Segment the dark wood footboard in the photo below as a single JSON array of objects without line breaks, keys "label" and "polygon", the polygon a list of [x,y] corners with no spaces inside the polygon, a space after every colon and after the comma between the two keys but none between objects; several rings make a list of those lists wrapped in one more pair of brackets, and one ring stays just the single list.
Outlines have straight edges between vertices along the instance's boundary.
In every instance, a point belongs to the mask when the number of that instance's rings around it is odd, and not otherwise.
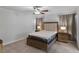
[{"label": "dark wood footboard", "polygon": [[43,50],[47,50],[48,48],[48,44],[47,44],[43,42],[31,39],[27,39],[27,45],[29,45]]}]

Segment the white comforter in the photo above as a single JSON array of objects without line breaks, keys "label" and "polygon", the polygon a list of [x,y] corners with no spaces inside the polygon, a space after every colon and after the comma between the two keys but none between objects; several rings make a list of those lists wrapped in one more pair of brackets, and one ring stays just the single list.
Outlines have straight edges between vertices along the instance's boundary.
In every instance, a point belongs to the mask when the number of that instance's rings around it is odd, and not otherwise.
[{"label": "white comforter", "polygon": [[58,32],[48,31],[42,31],[38,32],[30,33],[29,35],[40,37],[44,39],[51,39],[53,35],[54,35]]}]

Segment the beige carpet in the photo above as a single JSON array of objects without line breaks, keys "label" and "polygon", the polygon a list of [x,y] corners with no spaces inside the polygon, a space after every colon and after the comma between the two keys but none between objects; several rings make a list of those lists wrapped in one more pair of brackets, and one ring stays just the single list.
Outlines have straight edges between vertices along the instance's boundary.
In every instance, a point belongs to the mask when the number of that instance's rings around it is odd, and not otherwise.
[{"label": "beige carpet", "polygon": [[[46,52],[36,48],[26,45],[26,40],[22,40],[18,41],[14,43],[4,46],[4,51],[2,52],[7,53],[46,53]],[[52,46],[48,52],[51,53],[78,53],[79,51],[75,45],[71,43],[65,43],[59,42],[57,41],[56,43],[52,45]]]}]

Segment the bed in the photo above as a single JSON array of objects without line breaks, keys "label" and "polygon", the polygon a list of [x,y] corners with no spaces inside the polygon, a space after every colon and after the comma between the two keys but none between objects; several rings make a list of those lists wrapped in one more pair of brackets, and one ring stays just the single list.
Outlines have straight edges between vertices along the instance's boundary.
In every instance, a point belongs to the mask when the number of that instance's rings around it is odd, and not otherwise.
[{"label": "bed", "polygon": [[54,44],[56,41],[57,37],[58,23],[59,22],[44,22],[43,25],[43,30],[38,32],[29,33],[27,40],[27,45],[38,48],[43,50],[48,51],[52,44]]}]

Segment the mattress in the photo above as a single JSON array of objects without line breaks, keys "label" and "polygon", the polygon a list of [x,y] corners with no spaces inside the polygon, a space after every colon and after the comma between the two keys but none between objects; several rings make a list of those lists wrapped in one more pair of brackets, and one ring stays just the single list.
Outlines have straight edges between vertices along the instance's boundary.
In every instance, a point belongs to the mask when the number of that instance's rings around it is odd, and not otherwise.
[{"label": "mattress", "polygon": [[28,38],[31,39],[32,39],[44,42],[44,43],[48,43],[49,44],[50,43],[56,38],[57,32],[47,31],[42,31],[38,32],[30,33]]}]

